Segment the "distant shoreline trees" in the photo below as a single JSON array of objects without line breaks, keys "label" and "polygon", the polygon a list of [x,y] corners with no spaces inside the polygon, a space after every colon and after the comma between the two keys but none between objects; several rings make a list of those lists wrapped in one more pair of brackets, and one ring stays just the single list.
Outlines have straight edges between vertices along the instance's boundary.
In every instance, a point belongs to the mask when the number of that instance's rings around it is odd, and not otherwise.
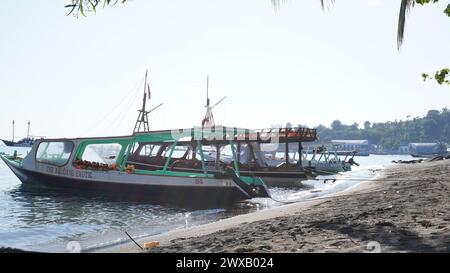
[{"label": "distant shoreline trees", "polygon": [[402,142],[408,143],[413,142],[433,142],[450,144],[450,110],[445,108],[440,111],[436,110],[431,110],[423,117],[415,117],[411,120],[399,121],[391,121],[383,123],[372,123],[366,121],[363,128],[359,128],[356,123],[349,125],[344,124],[338,120],[333,121],[330,127],[320,125],[316,127],[320,142],[325,143],[329,142],[333,139],[368,139],[372,144],[381,145],[386,151],[397,151]]}]

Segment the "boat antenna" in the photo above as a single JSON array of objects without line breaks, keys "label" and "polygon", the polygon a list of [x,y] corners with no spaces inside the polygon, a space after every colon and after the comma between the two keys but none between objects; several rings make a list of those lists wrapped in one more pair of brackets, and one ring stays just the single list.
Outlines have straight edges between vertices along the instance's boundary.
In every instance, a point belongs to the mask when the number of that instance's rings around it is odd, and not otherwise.
[{"label": "boat antenna", "polygon": [[148,70],[146,70],[144,87],[144,91],[143,102],[141,110],[138,110],[139,114],[139,115],[134,128],[133,133],[144,132],[150,132],[149,125],[148,115],[152,112],[164,104],[162,103],[156,107],[149,111],[146,110],[147,97],[149,101],[151,98],[150,87],[148,81]]}]

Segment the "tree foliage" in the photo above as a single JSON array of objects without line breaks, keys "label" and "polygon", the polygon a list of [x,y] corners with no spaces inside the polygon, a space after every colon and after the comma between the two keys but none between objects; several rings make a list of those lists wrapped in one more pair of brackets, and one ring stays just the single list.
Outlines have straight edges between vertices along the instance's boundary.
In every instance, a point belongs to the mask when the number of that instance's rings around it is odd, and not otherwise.
[{"label": "tree foliage", "polygon": [[120,3],[124,3],[130,0],[71,0],[71,4],[67,4],[65,7],[69,10],[69,14],[74,14],[76,15],[81,14],[82,16],[86,16],[86,12],[92,12],[96,13],[97,8],[100,4],[104,7],[106,6],[115,5],[120,2]]},{"label": "tree foliage", "polygon": [[424,117],[416,117],[412,119],[404,121],[393,121],[382,123],[371,123],[367,120],[364,124],[364,128],[359,128],[357,124],[347,125],[337,120],[332,123],[330,128],[320,124],[316,129],[320,138],[319,141],[323,143],[329,142],[333,139],[367,139],[374,144],[380,145],[388,151],[396,151],[402,142],[427,142],[450,143],[450,113],[449,109],[445,108],[440,111],[436,110],[430,110]]},{"label": "tree foliage", "polygon": [[449,68],[445,68],[440,70],[439,70],[435,73],[434,77],[429,75],[430,74],[423,73],[422,76],[424,81],[426,81],[428,79],[434,79],[438,82],[437,83],[441,85],[445,83],[450,85],[450,80],[447,78],[450,78],[449,72],[450,74],[450,70]]},{"label": "tree foliage", "polygon": [[[432,79],[436,80],[437,83],[441,85],[445,83],[450,85],[450,81],[448,80],[448,76],[450,79],[449,73],[449,69],[447,68],[443,68],[445,69],[438,70],[433,77],[426,73],[422,73],[422,77],[425,82],[428,79]],[[402,0],[402,5],[405,4],[409,6],[413,5],[415,1],[415,3],[422,5],[432,3],[436,3],[440,1],[438,0],[414,0],[416,1],[408,0]],[[400,28],[403,28],[401,29],[402,35],[401,40],[398,40],[398,46],[400,47],[403,40],[404,25],[404,21],[406,16],[406,12],[402,13],[402,11],[400,12],[399,21],[399,30],[400,32]],[[445,14],[450,17],[450,5],[449,3],[444,11]],[[401,21],[403,21],[403,26],[401,27],[400,24]]]}]

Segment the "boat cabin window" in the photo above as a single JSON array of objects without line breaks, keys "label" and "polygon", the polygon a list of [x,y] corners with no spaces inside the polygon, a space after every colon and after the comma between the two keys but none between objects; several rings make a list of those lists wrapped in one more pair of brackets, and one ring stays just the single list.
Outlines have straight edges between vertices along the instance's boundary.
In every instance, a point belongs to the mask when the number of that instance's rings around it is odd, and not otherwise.
[{"label": "boat cabin window", "polygon": [[[205,145],[202,148],[204,159],[207,162],[216,162],[217,158],[217,146]],[[224,146],[220,146],[219,149],[219,156],[220,156],[219,160],[224,163],[228,163],[232,162],[232,157],[233,159],[231,147],[230,145],[226,145]],[[199,157],[201,156],[198,150],[197,152],[197,158],[201,158]]]},{"label": "boat cabin window", "polygon": [[[179,145],[178,147],[177,145],[173,151],[171,158],[174,159],[187,159],[191,158],[190,153],[191,155],[191,150],[189,146],[185,146]],[[173,145],[171,144],[166,146],[165,146],[161,149],[160,154],[160,155],[162,158],[166,158],[170,155]]]},{"label": "boat cabin window", "polygon": [[[184,158],[189,159],[191,158],[190,153],[191,155],[189,147],[185,146],[176,146],[172,155],[172,158],[175,159],[179,159]],[[170,153],[170,150],[169,151]],[[167,154],[168,156],[168,153]]]},{"label": "boat cabin window", "polygon": [[159,149],[160,151],[161,145],[153,144],[146,144],[141,146],[138,148],[139,154],[139,156],[144,156],[148,157],[157,156]]},{"label": "boat cabin window", "polygon": [[37,150],[36,157],[37,162],[50,164],[58,166],[62,166],[66,165],[70,157],[74,147],[73,143],[69,141],[64,141],[46,142],[46,141],[40,143]]},{"label": "boat cabin window", "polygon": [[94,162],[111,165],[117,161],[119,154],[122,148],[122,145],[117,143],[109,143],[105,144],[91,144],[87,145],[80,160]]}]

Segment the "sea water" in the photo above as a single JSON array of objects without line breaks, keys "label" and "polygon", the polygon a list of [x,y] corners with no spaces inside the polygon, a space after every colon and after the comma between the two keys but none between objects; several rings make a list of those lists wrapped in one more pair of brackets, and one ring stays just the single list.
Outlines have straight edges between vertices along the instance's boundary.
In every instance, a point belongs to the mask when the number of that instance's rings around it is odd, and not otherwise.
[{"label": "sea water", "polygon": [[[137,239],[143,237],[160,233],[175,229],[179,229],[211,222],[241,214],[271,208],[285,204],[269,199],[257,199],[238,204],[233,208],[219,209],[191,210],[167,206],[111,201],[102,198],[73,196],[70,191],[34,190],[23,187],[20,182],[4,163],[0,159],[0,246],[47,252],[70,252],[71,241],[81,245],[81,251],[90,251],[104,247],[129,241],[125,231]],[[296,189],[270,188],[270,192],[274,199],[286,202],[302,201],[327,196],[331,194],[344,191],[375,178],[379,170],[391,164],[392,160],[410,160],[410,156],[372,155],[368,157],[355,157],[355,161],[360,163],[360,167],[353,167],[353,171],[330,176],[319,176],[315,180],[303,181],[305,187]],[[13,153],[16,149],[19,154],[26,155],[29,149],[23,148],[0,147],[0,152]],[[336,179],[334,182],[326,179]]]}]

